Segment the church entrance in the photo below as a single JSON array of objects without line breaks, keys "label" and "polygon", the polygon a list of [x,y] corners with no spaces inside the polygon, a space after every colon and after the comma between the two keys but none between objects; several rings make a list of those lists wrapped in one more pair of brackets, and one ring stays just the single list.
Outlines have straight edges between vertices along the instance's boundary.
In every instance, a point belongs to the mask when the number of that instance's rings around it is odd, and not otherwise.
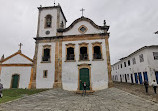
[{"label": "church entrance", "polygon": [[80,74],[79,80],[81,80],[83,82],[81,83],[80,81],[80,90],[83,90],[83,85],[81,84],[84,83],[85,81],[88,87],[87,86],[87,90],[90,90],[90,84],[89,73],[89,69],[87,68],[83,68],[79,70],[79,76]]},{"label": "church entrance", "polygon": [[12,79],[11,88],[18,88],[19,86],[19,76],[20,75],[16,74],[12,76]]}]

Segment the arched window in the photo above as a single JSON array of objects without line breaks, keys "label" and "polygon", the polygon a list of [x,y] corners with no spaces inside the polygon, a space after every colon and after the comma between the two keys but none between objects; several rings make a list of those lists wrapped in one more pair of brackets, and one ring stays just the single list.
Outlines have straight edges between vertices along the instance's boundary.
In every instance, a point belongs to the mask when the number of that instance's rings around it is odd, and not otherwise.
[{"label": "arched window", "polygon": [[49,45],[44,45],[43,48],[42,58],[42,62],[50,62],[51,60],[50,61],[51,56],[51,52],[50,54],[51,50],[51,46]]},{"label": "arched window", "polygon": [[81,47],[80,50],[80,60],[88,60],[87,47]]},{"label": "arched window", "polygon": [[93,59],[101,59],[102,58],[101,55],[102,57],[101,52],[100,46],[95,46],[94,48],[94,52]]},{"label": "arched window", "polygon": [[51,27],[52,21],[52,16],[51,15],[47,15],[45,18],[45,27],[47,28]]},{"label": "arched window", "polygon": [[49,61],[50,59],[50,49],[44,49],[44,52],[43,61]]},{"label": "arched window", "polygon": [[69,62],[74,62],[75,60],[75,44],[69,43],[67,44],[66,45],[66,61]]},{"label": "arched window", "polygon": [[88,54],[89,56],[88,51],[89,53],[88,48],[88,43],[82,42],[83,43],[79,43],[79,49],[80,51],[79,60],[89,60]]},{"label": "arched window", "polygon": [[69,47],[68,49],[67,47],[67,60],[74,60],[74,55],[75,57],[74,52],[74,48],[73,47]]},{"label": "arched window", "polygon": [[92,42],[93,50],[92,48],[93,56],[93,60],[97,60],[98,59],[103,60],[102,55],[102,43],[100,42],[94,42],[93,44]]}]

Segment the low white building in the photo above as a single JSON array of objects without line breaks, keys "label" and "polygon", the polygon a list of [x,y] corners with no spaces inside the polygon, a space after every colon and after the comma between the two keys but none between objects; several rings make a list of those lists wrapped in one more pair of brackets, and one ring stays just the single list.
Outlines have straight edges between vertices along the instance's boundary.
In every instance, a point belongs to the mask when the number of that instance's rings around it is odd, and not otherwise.
[{"label": "low white building", "polygon": [[120,61],[112,65],[112,77],[113,81],[124,82],[132,83],[143,84],[144,80],[146,80],[149,82],[149,86],[153,80],[156,80],[158,84],[158,45],[153,45],[151,46],[145,46],[132,53],[126,57],[120,59]]},{"label": "low white building", "polygon": [[1,83],[2,83],[4,88],[31,88],[31,73],[33,77],[33,70],[32,65],[33,67],[33,63],[32,59],[31,59],[23,54],[22,54],[20,50],[19,51],[6,58],[4,58],[4,59],[0,61],[0,75]]}]

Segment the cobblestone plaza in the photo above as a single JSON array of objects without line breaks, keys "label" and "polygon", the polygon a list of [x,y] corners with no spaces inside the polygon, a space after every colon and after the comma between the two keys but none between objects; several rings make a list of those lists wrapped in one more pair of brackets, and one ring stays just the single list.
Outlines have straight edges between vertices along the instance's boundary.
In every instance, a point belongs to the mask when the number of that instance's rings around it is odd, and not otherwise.
[{"label": "cobblestone plaza", "polygon": [[9,111],[47,111],[45,110],[52,111],[158,111],[158,104],[148,100],[146,100],[137,96],[131,94],[116,88],[110,88],[104,90],[95,92],[91,95],[82,96],[81,94],[77,94],[73,92],[70,92],[59,89],[54,89],[43,92],[33,95],[24,97],[20,99],[0,105],[0,110]]}]

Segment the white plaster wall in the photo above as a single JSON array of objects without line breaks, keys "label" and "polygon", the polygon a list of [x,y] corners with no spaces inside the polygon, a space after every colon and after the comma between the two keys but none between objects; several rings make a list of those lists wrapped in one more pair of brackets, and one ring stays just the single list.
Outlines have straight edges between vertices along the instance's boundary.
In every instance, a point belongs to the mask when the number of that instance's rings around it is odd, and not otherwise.
[{"label": "white plaster wall", "polygon": [[[39,36],[41,37],[45,37],[56,36],[57,29],[56,31],[57,27],[57,9],[53,8],[55,9],[45,9],[41,11],[40,17],[39,32]],[[51,23],[52,27],[50,28],[44,28],[45,26],[45,18],[48,14],[51,15],[52,15],[52,25]],[[50,34],[48,35],[45,34],[46,31],[50,31]]]},{"label": "white plaster wall", "polygon": [[89,22],[85,21],[81,21],[79,22],[73,26],[73,28],[68,31],[63,33],[63,35],[79,35],[83,33],[80,33],[78,29],[81,25],[82,25],[86,26],[88,30],[83,34],[91,34],[103,33],[104,31],[103,30],[99,30],[92,26]]},{"label": "white plaster wall", "polygon": [[19,84],[19,88],[28,88],[29,82],[30,82],[31,70],[31,65],[30,67],[26,67],[22,66],[24,67],[2,67],[1,74],[1,83],[2,83],[4,88],[10,88],[12,75],[14,74],[18,74],[20,75]]},{"label": "white plaster wall", "polygon": [[154,52],[158,52],[158,48],[157,48],[153,47],[155,48],[150,48],[147,50],[146,50],[148,58],[148,68],[150,72],[151,80],[151,81],[156,80],[155,73],[155,71],[158,71],[158,60],[154,60],[153,53]]},{"label": "white plaster wall", "polygon": [[6,61],[5,61],[1,64],[18,64],[16,63],[21,64],[32,64],[32,62],[19,54],[11,58]]},{"label": "white plaster wall", "polygon": [[[105,40],[86,40],[82,41],[71,41],[63,42],[62,47],[62,77],[63,89],[72,91],[76,91],[78,87],[78,65],[86,63],[87,64],[92,64],[90,65],[91,69],[91,80],[92,90],[99,90],[104,89],[108,87],[108,71],[107,66],[106,55]],[[102,42],[102,49],[103,55],[102,55],[104,60],[102,61],[92,61],[92,43],[95,42]],[[84,42],[89,43],[88,45],[89,55],[89,60],[91,61],[83,61],[85,62],[78,61],[79,59],[79,45],[77,44]],[[69,43],[71,43],[75,44],[75,58],[76,62],[65,62],[66,58],[66,45],[64,45]]]},{"label": "white plaster wall", "polygon": [[[135,84],[135,78],[134,73],[136,73],[141,72],[142,76],[142,80],[144,81],[144,79],[143,72],[147,72],[149,83],[151,86],[151,83],[155,77],[155,70],[158,70],[158,60],[154,60],[153,56],[153,52],[158,52],[158,49],[154,49],[150,48],[151,49],[145,49],[133,55],[132,56],[125,59],[113,65],[112,66],[112,76],[115,75],[113,76],[117,75],[118,76],[118,80],[115,81],[120,81],[120,73],[121,75],[128,74],[133,74],[133,79]],[[142,54],[143,54],[144,60],[145,61],[140,63],[139,55]],[[134,56],[136,60],[136,64],[133,65],[132,57],[133,58]],[[129,67],[127,61],[130,60],[131,60],[131,64]],[[131,83],[131,79],[130,77],[128,81],[127,79],[127,82]],[[127,67],[124,67],[124,62],[126,62]],[[123,82],[125,82],[125,77],[122,77]],[[120,68],[120,65],[122,62],[123,68]],[[119,68],[118,70],[118,66],[119,64]],[[113,69],[114,66],[114,71]],[[139,84],[139,79],[138,82]],[[117,66],[117,70],[116,68]]]},{"label": "white plaster wall", "polygon": [[64,26],[63,28],[67,27],[66,26],[66,22],[64,18],[62,13],[60,11],[60,22],[61,24],[63,20]]},{"label": "white plaster wall", "polygon": [[[55,43],[53,42],[51,43],[39,43],[39,45],[37,57],[37,65],[36,80],[36,88],[53,88],[54,79],[55,69]],[[51,45],[51,63],[41,63],[42,59],[42,55],[43,45]],[[43,78],[43,70],[48,70],[48,74],[47,78]]]}]

